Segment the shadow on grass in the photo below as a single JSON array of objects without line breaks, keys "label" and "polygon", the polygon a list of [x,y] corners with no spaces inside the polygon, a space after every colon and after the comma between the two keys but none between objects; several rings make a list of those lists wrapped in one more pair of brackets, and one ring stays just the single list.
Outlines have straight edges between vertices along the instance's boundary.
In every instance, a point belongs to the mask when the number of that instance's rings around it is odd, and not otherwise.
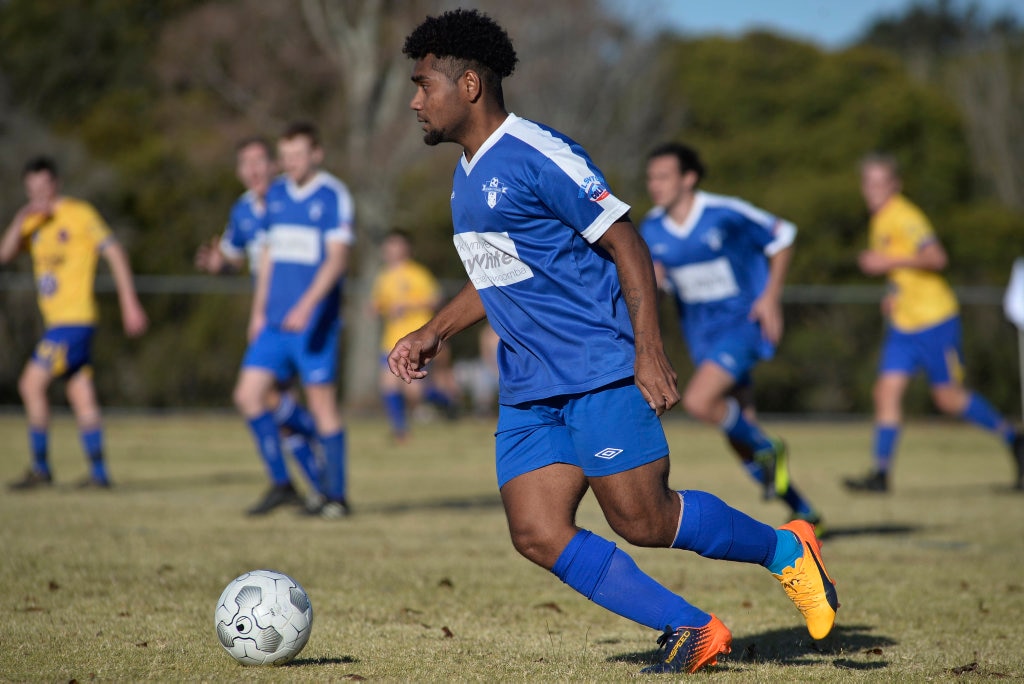
[{"label": "shadow on grass", "polygon": [[220,487],[231,484],[255,484],[259,486],[266,486],[267,478],[258,472],[228,471],[214,473],[196,474],[186,474],[118,480],[114,472],[114,490],[128,492],[148,492],[165,491],[179,489],[200,489],[214,487]]},{"label": "shadow on grass", "polygon": [[402,514],[411,512],[437,510],[469,510],[502,508],[501,498],[496,494],[482,494],[474,496],[418,501],[400,501],[392,503],[383,503],[359,505],[357,510],[361,514],[365,513],[382,514]]},{"label": "shadow on grass", "polygon": [[829,527],[821,539],[829,540],[844,537],[867,536],[884,536],[911,535],[925,530],[927,526],[921,525],[894,523],[884,523],[871,525],[836,527]]},{"label": "shadow on grass", "polygon": [[[873,627],[866,625],[837,625],[826,639],[818,641],[811,639],[803,627],[795,627],[770,631],[733,639],[731,654],[719,660],[719,670],[727,671],[730,664],[737,665],[745,663],[771,663],[790,666],[818,666],[832,656],[832,666],[843,669],[868,671],[881,670],[889,667],[889,661],[884,658],[883,647],[894,646],[897,642],[889,636],[873,633]],[[651,651],[626,653],[610,657],[609,661],[633,663],[641,667],[650,664],[655,653]]]},{"label": "shadow on grass", "polygon": [[281,666],[282,667],[319,666],[326,665],[351,664],[360,662],[354,656],[341,656],[339,657],[323,657],[297,658]]}]

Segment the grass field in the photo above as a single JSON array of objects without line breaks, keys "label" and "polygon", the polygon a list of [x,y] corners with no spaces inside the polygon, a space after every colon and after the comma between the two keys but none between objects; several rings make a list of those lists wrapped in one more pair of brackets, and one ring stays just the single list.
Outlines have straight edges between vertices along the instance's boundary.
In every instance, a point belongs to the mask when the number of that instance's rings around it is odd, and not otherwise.
[{"label": "grass field", "polygon": [[[86,471],[71,421],[56,420],[50,445],[58,484],[47,492],[0,493],[0,574],[4,586],[0,615],[0,681],[295,681],[386,680],[421,681],[614,681],[632,679],[654,650],[656,633],[601,610],[513,552],[493,481],[491,424],[471,421],[419,425],[410,445],[392,447],[379,421],[356,421],[349,429],[351,498],[356,515],[344,521],[303,520],[286,510],[258,520],[241,515],[266,484],[242,423],[229,416],[114,417],[107,420],[107,448],[115,490],[78,492],[69,484]],[[964,425],[911,423],[902,441],[892,494],[885,497],[849,496],[837,485],[839,476],[867,469],[871,427],[866,423],[768,423],[772,432],[786,437],[792,450],[794,478],[826,514],[831,532],[823,550],[843,603],[833,635],[816,644],[807,635],[800,617],[766,570],[670,550],[628,549],[642,568],[701,607],[716,613],[734,633],[733,654],[707,672],[718,681],[912,681],[1024,677],[1024,497],[1009,490],[1012,465],[994,438]],[[294,663],[278,668],[242,668],[223,652],[215,635],[212,615],[222,587],[245,570],[266,567],[292,574],[308,589],[316,616],[310,642]],[[673,487],[707,489],[764,521],[782,524],[782,505],[762,502],[712,429],[672,419],[665,424],[673,449]],[[0,478],[13,479],[27,463],[23,421],[11,414],[0,417]],[[615,540],[590,496],[581,511],[580,524]]]}]

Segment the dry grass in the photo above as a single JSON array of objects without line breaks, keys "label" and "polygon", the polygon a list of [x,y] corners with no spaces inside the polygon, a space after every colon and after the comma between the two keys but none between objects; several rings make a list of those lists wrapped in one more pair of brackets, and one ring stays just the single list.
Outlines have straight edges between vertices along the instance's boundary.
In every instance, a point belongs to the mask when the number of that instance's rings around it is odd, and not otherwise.
[{"label": "dry grass", "polygon": [[[614,681],[634,678],[654,648],[654,633],[592,605],[512,551],[493,481],[491,424],[468,422],[422,425],[409,446],[391,447],[379,421],[358,421],[350,427],[351,483],[355,517],[339,522],[300,519],[288,511],[254,520],[240,514],[265,485],[244,427],[233,417],[122,417],[107,420],[107,440],[115,491],[82,493],[69,486],[85,469],[72,424],[63,418],[54,427],[52,452],[59,483],[50,490],[28,494],[0,493],[0,573],[5,587],[0,614],[0,679],[15,681],[320,681],[354,679],[425,681]],[[629,550],[641,567],[700,606],[718,614],[734,632],[734,652],[710,675],[721,681],[917,681],[932,679],[1024,677],[1024,497],[1009,491],[1010,463],[993,437],[961,425],[911,424],[902,442],[893,494],[886,497],[852,497],[838,487],[838,476],[866,469],[871,427],[860,423],[770,423],[791,444],[795,478],[825,512],[833,533],[824,550],[843,604],[833,636],[812,644],[797,614],[766,571],[667,550]],[[243,571],[261,567],[277,568],[296,577],[311,594],[316,619],[310,643],[294,664],[279,668],[242,669],[222,651],[212,629],[215,602],[225,584]],[[761,519],[778,524],[785,514],[779,503],[763,503],[712,430],[674,419],[666,425],[674,449],[673,486],[708,489]],[[20,416],[0,416],[1,478],[13,479],[26,464],[24,427]],[[580,523],[614,539],[589,497],[580,516]]]}]

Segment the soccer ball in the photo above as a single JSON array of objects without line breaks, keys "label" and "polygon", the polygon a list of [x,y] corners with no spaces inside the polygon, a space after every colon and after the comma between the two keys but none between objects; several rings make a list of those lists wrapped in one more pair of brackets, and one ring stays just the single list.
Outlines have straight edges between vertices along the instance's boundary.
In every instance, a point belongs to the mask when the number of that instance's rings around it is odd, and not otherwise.
[{"label": "soccer ball", "polygon": [[244,665],[276,665],[288,662],[302,650],[309,638],[313,620],[313,611],[308,595],[298,582],[289,576],[272,570],[254,570],[238,577],[229,583],[219,598],[215,613],[215,622],[218,639],[228,654]]}]

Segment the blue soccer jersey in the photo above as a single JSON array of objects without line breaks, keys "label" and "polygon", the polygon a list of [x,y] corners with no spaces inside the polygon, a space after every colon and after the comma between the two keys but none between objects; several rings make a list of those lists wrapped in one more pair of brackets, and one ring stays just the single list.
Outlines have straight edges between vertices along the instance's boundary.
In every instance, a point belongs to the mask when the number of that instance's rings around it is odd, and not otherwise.
[{"label": "blue soccer jersey", "polygon": [[514,404],[588,391],[634,375],[635,353],[631,323],[621,293],[616,266],[607,254],[593,245],[630,207],[608,192],[602,175],[579,145],[556,131],[511,114],[468,162],[464,155],[454,174],[451,202],[455,247],[499,337],[500,402]]},{"label": "blue soccer jersey", "polygon": [[[338,242],[348,245],[354,241],[352,200],[345,184],[327,172],[321,171],[300,188],[288,177],[278,178],[269,188],[266,198],[266,211],[263,220],[272,267],[266,308],[267,324],[280,327],[287,314],[311,285],[316,273],[325,260],[327,243]],[[311,328],[337,321],[340,315],[341,281],[321,300],[310,323]]]},{"label": "blue soccer jersey", "polygon": [[219,248],[222,253],[232,259],[247,257],[250,274],[256,276],[258,269],[262,241],[260,240],[262,223],[265,212],[264,206],[257,194],[250,190],[243,194],[232,207],[227,225],[222,236]]},{"label": "blue soccer jersey", "polygon": [[[699,191],[684,225],[677,225],[660,207],[651,211],[641,225],[641,232],[650,249],[653,260],[663,265],[678,306],[683,333],[693,355],[699,359],[701,349],[740,326],[749,324],[749,316],[753,303],[764,291],[769,271],[769,258],[792,244],[796,233],[796,227],[741,200]],[[763,356],[770,356],[774,349],[765,340]]]}]

